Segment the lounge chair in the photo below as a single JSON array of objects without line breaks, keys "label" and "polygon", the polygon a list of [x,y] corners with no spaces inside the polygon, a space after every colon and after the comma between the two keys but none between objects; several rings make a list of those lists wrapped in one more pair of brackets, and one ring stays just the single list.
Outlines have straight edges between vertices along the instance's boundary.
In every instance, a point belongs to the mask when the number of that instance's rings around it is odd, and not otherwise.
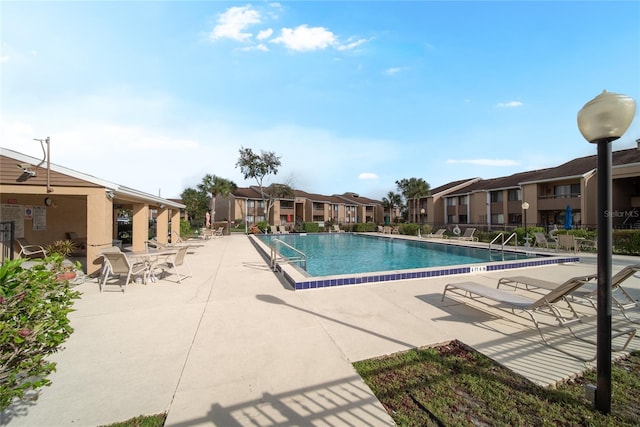
[{"label": "lounge chair", "polygon": [[[190,277],[192,274],[187,262],[186,261],[186,256],[188,247],[181,247],[176,250],[176,252],[165,257],[164,261],[157,263],[153,266],[153,270],[162,270],[163,275],[167,270],[172,271],[177,277],[178,283],[181,283],[183,279]],[[180,274],[178,267],[183,267],[188,272]]]},{"label": "lounge chair", "polygon": [[[567,328],[574,337],[582,341],[595,345],[594,341],[577,336],[570,326],[577,322],[581,322],[583,319],[574,308],[569,297],[571,293],[583,286],[583,280],[570,280],[553,289],[536,300],[514,292],[490,287],[474,282],[451,283],[446,285],[442,297],[443,302],[448,291],[470,301],[476,301],[501,310],[507,310],[516,315],[520,312],[526,313],[534,324],[545,345],[584,361],[594,360],[595,356],[591,359],[583,359],[575,354],[553,346],[549,343],[544,334],[540,322],[536,316],[541,313],[553,316],[559,325]],[[616,348],[615,351],[621,351],[625,350],[637,331],[630,328],[616,331],[611,335],[613,339],[624,335],[628,336],[623,346]],[[565,307],[561,307],[562,302]]]},{"label": "lounge chair", "polygon": [[17,238],[16,241],[20,248],[18,255],[18,257],[31,258],[45,258],[47,255],[45,248],[43,246],[39,245],[30,244],[25,238]]},{"label": "lounge chair", "polygon": [[224,233],[224,228],[225,227],[221,226],[214,231],[213,236],[214,237],[222,237]]},{"label": "lounge chair", "polygon": [[279,230],[278,230],[276,225],[270,225],[270,230],[271,234],[279,234]]},{"label": "lounge chair", "polygon": [[473,236],[476,230],[476,228],[466,228],[465,231],[462,236],[460,236],[454,237],[454,239],[466,241],[478,241],[478,238]]},{"label": "lounge chair", "polygon": [[339,232],[337,233],[345,232],[345,230],[340,229],[339,225],[338,224],[334,224],[333,227],[334,232]]},{"label": "lounge chair", "polygon": [[554,239],[551,243],[542,232],[535,232],[534,235],[535,240],[534,241],[533,247],[538,247],[542,248],[543,247],[547,249],[548,250],[550,250],[550,243],[554,248],[557,252],[557,244],[555,240]]},{"label": "lounge chair", "polygon": [[66,232],[66,235],[68,239],[72,241],[77,248],[82,249],[86,249],[86,245],[87,241],[86,237],[79,237],[77,233],[75,232]]},{"label": "lounge chair", "polygon": [[[112,248],[112,249],[102,252],[102,256],[104,260],[104,265],[102,273],[102,279],[99,283],[101,293],[107,284],[118,284],[124,293],[127,286],[131,280],[132,275],[141,274],[141,273],[145,275],[148,273],[148,268],[147,264],[142,262],[138,263],[133,263],[127,258],[126,254]],[[110,277],[118,279],[115,283],[107,283]],[[124,282],[120,284],[122,277],[125,277]]]},{"label": "lounge chair", "polygon": [[[640,324],[640,320],[635,320],[630,317],[628,312],[640,308],[640,302],[633,297],[622,285],[622,283],[634,276],[638,272],[640,272],[640,264],[636,264],[626,266],[612,277],[611,285],[612,291],[612,308],[617,310],[629,321],[636,324]],[[597,287],[595,288],[591,287],[586,295],[586,296],[594,309],[596,308],[597,298]]]},{"label": "lounge chair", "polygon": [[278,232],[281,234],[289,234],[289,232],[284,225],[279,225],[278,228]]},{"label": "lounge chair", "polygon": [[444,234],[446,231],[447,230],[443,228],[436,231],[436,233],[431,233],[424,235],[423,236],[423,237],[428,238],[448,238],[448,236]]},{"label": "lounge chair", "polygon": [[525,290],[538,289],[543,289],[547,291],[553,290],[561,286],[568,285],[570,283],[579,283],[583,285],[590,283],[594,283],[597,277],[596,273],[588,275],[572,277],[561,284],[533,277],[525,276],[513,276],[500,278],[497,285],[497,289],[502,285],[511,286],[515,289],[518,289],[519,285],[524,285]]}]

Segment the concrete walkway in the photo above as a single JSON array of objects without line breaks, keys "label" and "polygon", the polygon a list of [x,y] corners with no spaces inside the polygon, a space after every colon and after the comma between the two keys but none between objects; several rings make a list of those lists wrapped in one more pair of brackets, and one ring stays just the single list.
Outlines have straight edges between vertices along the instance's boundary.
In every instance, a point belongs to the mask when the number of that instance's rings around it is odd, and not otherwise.
[{"label": "concrete walkway", "polygon": [[[51,377],[53,384],[41,391],[38,400],[15,405],[2,413],[2,425],[20,426],[100,426],[138,416],[168,412],[166,426],[275,426],[279,425],[372,426],[394,425],[393,421],[353,369],[352,362],[417,347],[458,339],[544,386],[566,378],[590,366],[543,345],[537,332],[523,318],[492,315],[448,298],[440,301],[445,283],[470,279],[493,286],[504,272],[394,282],[293,292],[274,274],[244,235],[211,239],[187,258],[194,276],[177,285],[171,276],[152,285],[130,285],[125,293],[114,291],[100,293],[95,280],[79,286],[83,294],[71,316],[75,330],[62,351],[54,356],[58,369]],[[594,256],[585,256],[581,263],[518,270],[516,274],[525,274],[557,281],[581,274],[595,273]],[[557,345],[574,352],[593,353],[595,348],[566,339],[566,333],[558,336]],[[615,257],[614,271],[638,259]],[[629,280],[634,292],[638,292],[640,279]],[[640,349],[640,339],[635,338],[632,347]]]}]

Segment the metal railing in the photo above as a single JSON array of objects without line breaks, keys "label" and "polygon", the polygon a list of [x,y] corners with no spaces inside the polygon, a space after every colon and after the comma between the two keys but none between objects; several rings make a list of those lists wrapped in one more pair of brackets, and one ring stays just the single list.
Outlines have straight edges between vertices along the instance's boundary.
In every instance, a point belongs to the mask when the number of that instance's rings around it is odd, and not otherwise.
[{"label": "metal railing", "polygon": [[14,258],[15,225],[13,221],[9,221],[7,222],[0,222],[0,244],[2,248],[2,256],[0,260],[0,264],[3,264],[5,259],[13,260]]},{"label": "metal railing", "polygon": [[517,237],[516,233],[512,233],[505,241],[505,237],[504,233],[499,233],[489,244],[489,251],[493,250],[492,249],[492,245],[498,240],[501,239],[501,251],[504,252],[504,247],[511,239],[515,239],[515,246],[517,247],[518,243],[517,242]]},{"label": "metal railing", "polygon": [[[306,271],[307,263],[307,258],[305,254],[292,246],[279,239],[275,238],[270,241],[270,260],[271,268],[275,270],[278,260],[278,255],[280,255],[281,262],[292,263],[297,263],[300,267]],[[296,256],[286,256],[281,253],[278,249],[279,245],[283,246],[290,250],[296,254]]]}]

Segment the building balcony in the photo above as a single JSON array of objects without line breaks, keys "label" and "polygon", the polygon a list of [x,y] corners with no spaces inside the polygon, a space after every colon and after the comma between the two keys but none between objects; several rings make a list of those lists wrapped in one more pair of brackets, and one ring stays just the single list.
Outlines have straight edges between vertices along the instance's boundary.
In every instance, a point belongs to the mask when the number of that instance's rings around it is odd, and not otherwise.
[{"label": "building balcony", "polygon": [[538,198],[537,207],[539,211],[562,210],[566,209],[567,205],[571,206],[572,209],[581,209],[581,198],[579,194],[570,194],[572,195],[552,196],[547,196]]}]

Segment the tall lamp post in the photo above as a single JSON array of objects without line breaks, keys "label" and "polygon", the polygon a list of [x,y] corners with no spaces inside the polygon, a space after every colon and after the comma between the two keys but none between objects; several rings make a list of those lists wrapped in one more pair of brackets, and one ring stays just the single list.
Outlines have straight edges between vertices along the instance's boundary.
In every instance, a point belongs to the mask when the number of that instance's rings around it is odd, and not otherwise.
[{"label": "tall lamp post", "polygon": [[421,232],[423,227],[424,221],[425,208],[421,208],[420,213],[420,220],[419,233],[419,237],[421,237]]},{"label": "tall lamp post", "polygon": [[524,238],[525,242],[524,246],[526,247],[530,247],[528,232],[527,227],[527,210],[528,210],[530,206],[528,202],[523,202],[521,206],[523,210],[524,214],[523,215],[525,234]]},{"label": "tall lamp post", "polygon": [[597,348],[596,363],[597,382],[595,393],[595,408],[606,415],[611,412],[611,381],[612,319],[611,315],[612,247],[612,218],[611,214],[612,202],[612,178],[611,167],[612,159],[611,142],[621,137],[631,124],[635,113],[635,100],[625,95],[610,93],[605,91],[584,105],[577,115],[578,129],[588,142],[597,144],[597,261],[597,330],[596,344]]}]

